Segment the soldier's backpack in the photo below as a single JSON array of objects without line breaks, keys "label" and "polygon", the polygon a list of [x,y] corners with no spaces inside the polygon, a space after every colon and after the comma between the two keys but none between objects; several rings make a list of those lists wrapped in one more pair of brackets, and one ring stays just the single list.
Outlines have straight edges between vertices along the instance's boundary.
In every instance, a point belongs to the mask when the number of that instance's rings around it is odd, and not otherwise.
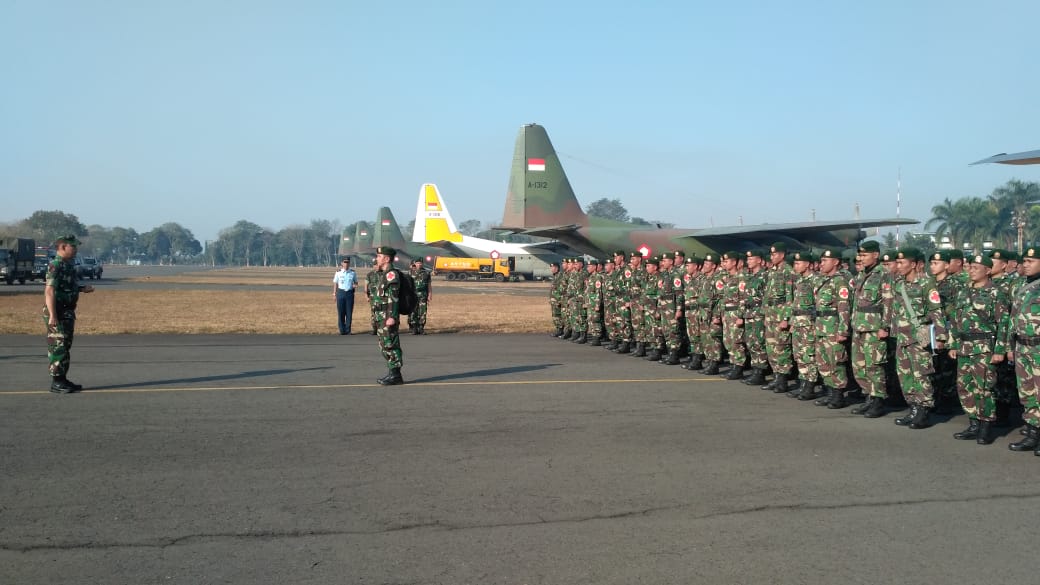
[{"label": "soldier's backpack", "polygon": [[398,309],[400,314],[411,315],[419,303],[415,287],[414,280],[411,275],[400,270],[395,270],[399,279],[399,294]]}]

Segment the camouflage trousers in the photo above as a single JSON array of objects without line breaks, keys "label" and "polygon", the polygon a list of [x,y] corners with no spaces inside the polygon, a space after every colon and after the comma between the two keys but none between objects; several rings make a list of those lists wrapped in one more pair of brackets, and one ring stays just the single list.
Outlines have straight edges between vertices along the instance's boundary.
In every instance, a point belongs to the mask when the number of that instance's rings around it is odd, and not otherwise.
[{"label": "camouflage trousers", "polygon": [[778,314],[771,311],[766,316],[764,333],[765,347],[768,361],[775,373],[786,373],[790,371],[794,364],[792,352],[792,344],[790,328],[781,331],[779,324],[781,320]]},{"label": "camouflage trousers", "polygon": [[721,323],[714,323],[707,309],[703,309],[703,312],[698,312],[698,320],[700,329],[701,341],[701,349],[706,359],[717,363],[722,360],[723,342],[723,327]]},{"label": "camouflage trousers", "polygon": [[907,345],[897,338],[896,347],[896,371],[904,397],[908,404],[930,408],[934,406],[934,390],[931,377],[934,372],[932,355],[929,349],[922,346],[915,341]]},{"label": "camouflage trousers", "polygon": [[379,327],[377,331],[378,344],[382,354],[387,363],[388,368],[392,369],[402,367],[403,363],[403,356],[400,343],[399,327],[400,323],[399,319],[395,320],[394,325],[390,326],[385,325],[387,314],[381,311],[377,313],[377,319],[379,323]]},{"label": "camouflage trousers", "polygon": [[[49,372],[53,378],[63,378],[67,375],[70,365],[70,352],[74,337],[75,319],[60,319],[54,327],[47,325],[47,337]],[[45,324],[48,319],[45,309]]]},{"label": "camouflage trousers", "polygon": [[408,324],[410,329],[424,329],[426,324],[428,309],[428,299],[425,294],[419,294],[416,306],[411,315],[408,316]]},{"label": "camouflage trousers", "polygon": [[704,353],[704,344],[702,334],[703,321],[701,316],[697,311],[695,307],[686,307],[684,320],[687,338],[689,341],[690,354],[696,355]]},{"label": "camouflage trousers", "polygon": [[587,329],[588,316],[585,310],[584,301],[579,297],[571,300],[570,313],[570,319],[569,323],[571,328],[575,331],[585,333]]},{"label": "camouflage trousers", "polygon": [[957,357],[957,390],[960,403],[964,411],[970,418],[982,421],[996,421],[996,408],[993,390],[996,380],[996,366],[991,363],[992,353],[982,353],[973,355],[962,355]]},{"label": "camouflage trousers", "polygon": [[634,338],[633,329],[631,318],[630,308],[625,306],[624,302],[619,301],[614,319],[614,327],[619,339],[624,342],[632,342]]},{"label": "camouflage trousers", "polygon": [[747,360],[748,355],[744,336],[745,334],[743,326],[736,323],[741,315],[736,311],[727,311],[722,316],[723,342],[729,354],[730,363],[737,367],[743,367]]},{"label": "camouflage trousers", "polygon": [[586,308],[587,318],[586,330],[590,338],[599,338],[602,336],[604,329],[604,322],[602,305]]},{"label": "camouflage trousers", "polygon": [[853,333],[852,344],[852,370],[854,379],[869,396],[884,398],[886,394],[886,377],[887,345],[885,339],[880,338],[877,331],[858,331]]},{"label": "camouflage trousers", "polygon": [[649,335],[645,326],[646,314],[645,310],[640,302],[632,300],[630,304],[629,313],[632,332],[632,340],[638,342],[647,342]]},{"label": "camouflage trousers", "polygon": [[823,384],[833,389],[843,390],[848,386],[848,380],[846,368],[848,360],[847,342],[836,341],[833,334],[821,335],[817,334],[815,342],[815,350],[816,366]]},{"label": "camouflage trousers", "polygon": [[797,367],[800,379],[815,383],[819,376],[819,372],[816,365],[816,338],[813,320],[808,317],[794,317],[791,323],[792,354]]},{"label": "camouflage trousers", "polygon": [[663,330],[661,326],[661,316],[655,300],[651,301],[643,305],[644,309],[644,328],[645,336],[643,340],[646,343],[662,349],[664,344]]},{"label": "camouflage trousers", "polygon": [[1023,419],[1027,424],[1036,427],[1040,427],[1040,353],[1037,346],[1027,346],[1017,343],[1015,350],[1015,370],[1018,381],[1018,392],[1019,398],[1024,408]]},{"label": "camouflage trousers", "polygon": [[618,334],[616,326],[616,311],[617,313],[616,303],[611,299],[606,299],[605,297],[603,305],[603,326],[607,337],[612,340],[618,339]]},{"label": "camouflage trousers", "polygon": [[550,306],[553,325],[555,329],[564,329],[564,321],[562,313],[561,304],[559,299],[550,297]]},{"label": "camouflage trousers", "polygon": [[675,317],[676,309],[674,303],[659,304],[658,311],[661,317],[660,324],[665,345],[669,351],[678,351],[682,345],[683,337],[680,327],[681,319]]},{"label": "camouflage trousers", "polygon": [[932,379],[934,391],[938,395],[945,395],[951,397],[957,393],[958,369],[958,359],[950,358],[947,351],[940,351],[933,358],[933,365],[935,372]]},{"label": "camouflage trousers", "polygon": [[750,365],[755,368],[765,368],[768,364],[768,360],[765,343],[765,322],[761,316],[751,318],[745,317],[744,327],[745,341],[746,346],[750,359]]},{"label": "camouflage trousers", "polygon": [[371,325],[371,331],[374,333],[378,333],[379,327],[378,313],[374,305],[370,305],[371,319],[370,317]]}]

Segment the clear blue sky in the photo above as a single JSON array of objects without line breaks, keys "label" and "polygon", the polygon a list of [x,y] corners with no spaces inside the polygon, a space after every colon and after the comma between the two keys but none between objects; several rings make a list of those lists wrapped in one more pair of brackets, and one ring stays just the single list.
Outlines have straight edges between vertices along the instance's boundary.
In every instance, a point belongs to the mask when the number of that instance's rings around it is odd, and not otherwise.
[{"label": "clear blue sky", "polygon": [[1035,0],[984,3],[961,0],[726,2],[476,2],[0,0],[0,222],[15,221],[39,209],[64,209],[88,223],[148,230],[167,221],[179,222],[204,241],[241,218],[275,229],[316,219],[373,220],[378,206],[389,205],[403,225],[412,217],[420,183],[437,182],[457,219],[501,220],[515,135],[524,122],[545,125],[583,206],[601,197],[620,198],[633,216],[670,221],[682,227],[807,220],[813,208],[818,219],[850,218],[858,201],[863,217],[894,216],[897,173],[902,169],[903,215],[924,220],[943,197],[983,196],[1009,179],[1040,180],[1040,167],[967,166],[991,154],[1040,148],[1036,35],[1040,4]]}]

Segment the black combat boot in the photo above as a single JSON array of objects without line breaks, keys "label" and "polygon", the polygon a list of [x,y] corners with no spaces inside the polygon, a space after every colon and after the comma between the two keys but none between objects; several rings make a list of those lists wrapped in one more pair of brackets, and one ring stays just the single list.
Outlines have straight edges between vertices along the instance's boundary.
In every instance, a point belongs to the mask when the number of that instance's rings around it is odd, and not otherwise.
[{"label": "black combat boot", "polygon": [[604,346],[608,351],[615,351],[619,346],[619,341],[616,339],[611,339],[610,343]]},{"label": "black combat boot", "polygon": [[1011,451],[1023,451],[1034,450],[1040,447],[1040,432],[1038,432],[1038,428],[1028,424],[1025,429],[1026,433],[1025,438],[1019,442],[1011,443],[1008,446]]},{"label": "black combat boot", "polygon": [[771,389],[773,393],[780,394],[788,392],[788,379],[787,375],[783,373],[780,373],[775,375],[772,388]]},{"label": "black combat boot", "polygon": [[854,407],[850,410],[851,414],[856,415],[861,415],[868,411],[873,403],[877,398],[873,396],[867,396],[866,400],[858,406]]},{"label": "black combat boot", "polygon": [[588,340],[587,332],[581,332],[580,334],[576,334],[576,338],[572,341],[577,344],[587,344]]},{"label": "black combat boot", "polygon": [[912,419],[909,425],[910,429],[922,429],[930,427],[929,415],[932,409],[930,407],[918,406],[917,409],[916,414]]},{"label": "black combat boot", "polygon": [[657,361],[661,359],[661,350],[657,346],[653,346],[647,354],[644,359],[648,361]]},{"label": "black combat boot", "polygon": [[960,440],[971,440],[979,438],[980,421],[975,418],[970,418],[968,427],[964,430],[953,434],[953,438]]},{"label": "black combat boot", "polygon": [[560,339],[565,340],[570,340],[575,332],[571,329],[567,328],[565,329],[564,329],[563,333],[560,337]]},{"label": "black combat boot", "polygon": [[731,366],[728,374],[723,378],[731,381],[736,380],[743,380],[743,367],[735,364]]},{"label": "black combat boot", "polygon": [[421,335],[421,331],[419,327],[417,326],[413,328],[412,329],[412,334],[415,335]]},{"label": "black combat boot", "polygon": [[830,397],[832,389],[828,386],[822,384],[820,392],[817,393],[818,399],[814,401],[814,405],[819,406],[829,406],[831,398]]},{"label": "black combat boot", "polygon": [[918,409],[919,407],[916,405],[910,405],[910,408],[907,414],[894,420],[894,424],[901,426],[908,426],[911,422],[917,415]]},{"label": "black combat boot", "polygon": [[689,370],[693,371],[700,370],[704,368],[704,354],[692,354],[688,367]]},{"label": "black combat boot", "polygon": [[561,327],[562,328],[557,328],[554,333],[551,334],[552,337],[556,337],[558,338],[563,336],[564,332],[563,328]]},{"label": "black combat boot", "polygon": [[405,383],[401,374],[400,368],[392,368],[387,376],[378,380],[379,384],[384,385],[400,385]]},{"label": "black combat boot", "polygon": [[631,355],[633,357],[644,357],[647,355],[646,350],[646,346],[645,342],[636,342],[635,348]]},{"label": "black combat boot", "polygon": [[873,399],[868,407],[862,415],[866,418],[878,418],[882,416],[886,413],[885,397],[872,397]]},{"label": "black combat boot", "polygon": [[827,406],[830,409],[839,409],[844,408],[847,404],[845,398],[845,389],[831,388],[831,393],[830,400]]},{"label": "black combat boot", "polygon": [[78,392],[82,390],[83,386],[72,381],[65,377],[64,382],[73,388],[73,392]]},{"label": "black combat boot", "polygon": [[801,401],[806,401],[813,400],[817,397],[815,390],[815,384],[808,380],[801,380],[798,394],[795,396]]},{"label": "black combat boot", "polygon": [[976,439],[977,444],[982,445],[988,445],[992,443],[994,439],[992,433],[992,421],[979,421],[978,435]]},{"label": "black combat boot", "polygon": [[597,346],[597,347],[602,345],[602,342],[601,337],[597,336],[590,340],[588,344],[591,346]]},{"label": "black combat boot", "polygon": [[630,343],[627,341],[622,341],[620,345],[614,351],[619,354],[628,354],[631,350]]},{"label": "black combat boot", "polygon": [[669,351],[665,359],[661,363],[667,365],[679,365],[679,353],[677,349],[674,349]]},{"label": "black combat boot", "polygon": [[713,360],[707,360],[703,365],[703,369],[702,373],[706,375],[718,375],[719,371],[718,363]]},{"label": "black combat boot", "polygon": [[744,384],[752,386],[761,386],[765,384],[765,369],[760,367],[753,368],[752,376],[742,381]]},{"label": "black combat boot", "polygon": [[64,394],[73,393],[78,391],[75,386],[63,377],[53,377],[50,387],[50,392],[55,393]]}]

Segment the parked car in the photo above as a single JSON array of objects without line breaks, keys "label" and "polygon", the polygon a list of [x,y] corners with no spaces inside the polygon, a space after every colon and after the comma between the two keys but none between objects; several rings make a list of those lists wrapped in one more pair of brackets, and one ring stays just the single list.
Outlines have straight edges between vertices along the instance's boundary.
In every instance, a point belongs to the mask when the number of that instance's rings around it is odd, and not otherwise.
[{"label": "parked car", "polygon": [[103,266],[100,261],[93,257],[77,257],[74,262],[76,271],[78,278],[83,279],[89,278],[92,279],[100,279],[103,272]]}]

